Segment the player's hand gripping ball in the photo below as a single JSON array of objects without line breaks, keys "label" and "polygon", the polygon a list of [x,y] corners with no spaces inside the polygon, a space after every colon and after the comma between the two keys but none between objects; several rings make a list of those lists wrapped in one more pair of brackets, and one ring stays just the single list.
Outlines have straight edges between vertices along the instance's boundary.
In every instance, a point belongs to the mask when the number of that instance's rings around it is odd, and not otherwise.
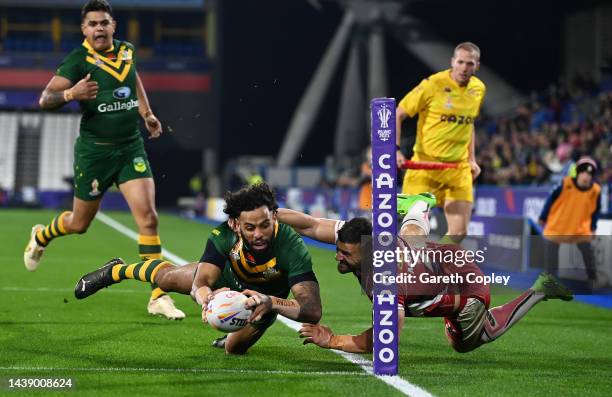
[{"label": "player's hand gripping ball", "polygon": [[225,291],[217,294],[214,297],[209,303],[207,307],[206,316],[207,322],[214,328],[225,333],[233,332],[241,329],[247,325],[247,321],[253,311],[245,308],[245,304],[248,298],[241,293],[234,291]]}]

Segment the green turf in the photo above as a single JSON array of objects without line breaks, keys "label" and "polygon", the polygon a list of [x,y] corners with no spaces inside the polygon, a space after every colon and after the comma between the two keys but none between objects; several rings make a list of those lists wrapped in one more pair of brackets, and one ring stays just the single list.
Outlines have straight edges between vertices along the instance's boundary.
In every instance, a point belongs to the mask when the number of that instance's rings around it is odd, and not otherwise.
[{"label": "green turf", "polygon": [[[54,212],[1,210],[0,288],[0,379],[3,383],[0,394],[7,393],[6,382],[7,377],[71,377],[75,384],[73,395],[219,395],[224,392],[233,395],[392,396],[400,393],[332,352],[311,346],[303,346],[294,331],[277,322],[245,357],[227,356],[209,344],[220,333],[200,323],[200,310],[188,297],[173,295],[179,306],[189,317],[181,322],[172,322],[146,314],[149,286],[129,280],[82,301],[73,299],[72,288],[79,277],[113,257],[120,256],[129,261],[137,260],[136,243],[96,220],[85,235],[64,237],[51,243],[37,272],[28,273],[23,266],[22,253],[32,224],[51,220]],[[578,303],[546,302],[539,305],[520,323],[500,340],[467,354],[456,354],[446,343],[441,319],[407,319],[401,342],[401,377],[436,395],[609,395],[612,388],[609,372],[612,367],[612,315],[610,311]],[[324,308],[323,322],[342,333],[358,333],[370,325],[371,309],[368,300],[361,294],[352,276],[338,276],[331,251],[311,248],[316,270],[320,282]],[[187,260],[198,260],[211,227],[162,214],[159,227],[164,247]],[[134,230],[130,214],[110,213],[113,217]],[[494,296],[493,305],[509,300],[516,292],[506,289],[507,296]],[[39,391],[21,392],[10,391],[11,395],[41,395]]]}]

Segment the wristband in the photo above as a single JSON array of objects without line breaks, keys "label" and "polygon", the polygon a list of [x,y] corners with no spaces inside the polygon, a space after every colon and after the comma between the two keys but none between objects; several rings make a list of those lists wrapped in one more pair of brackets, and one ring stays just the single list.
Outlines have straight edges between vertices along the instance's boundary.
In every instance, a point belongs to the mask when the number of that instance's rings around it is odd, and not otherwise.
[{"label": "wristband", "polygon": [[400,145],[398,144],[396,144],[396,149],[397,151],[401,150]]},{"label": "wristband", "polygon": [[63,91],[63,98],[65,102],[69,102],[73,100],[74,98],[73,94],[71,89],[67,89]]}]

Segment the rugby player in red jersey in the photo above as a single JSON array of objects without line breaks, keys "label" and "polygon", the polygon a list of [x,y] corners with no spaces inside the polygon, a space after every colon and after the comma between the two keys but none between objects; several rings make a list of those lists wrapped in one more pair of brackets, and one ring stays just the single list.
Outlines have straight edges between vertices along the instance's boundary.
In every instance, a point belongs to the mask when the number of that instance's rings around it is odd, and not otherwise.
[{"label": "rugby player in red jersey", "polygon": [[[488,284],[467,281],[480,279],[476,276],[485,276],[474,262],[464,261],[460,265],[447,260],[420,260],[413,263],[404,263],[400,271],[418,281],[423,276],[441,280],[444,275],[464,282],[404,283],[398,286],[398,310],[399,328],[402,329],[405,317],[444,317],[446,335],[451,346],[458,352],[467,352],[497,339],[521,319],[530,309],[543,300],[552,299],[573,300],[572,292],[547,273],[540,274],[532,287],[511,301],[501,306],[490,308],[490,292]],[[370,222],[364,218],[355,218],[347,222],[312,217],[292,210],[280,209],[277,215],[280,221],[290,225],[301,234],[323,242],[336,244],[336,259],[340,273],[352,273],[367,285],[371,277],[361,272],[369,266],[362,266],[362,236],[371,236],[372,228]],[[458,245],[440,244],[424,241],[430,230],[428,212],[435,204],[435,198],[431,193],[411,196],[400,195],[398,199],[398,212],[403,217],[397,246],[428,252],[428,258],[468,257]],[[373,348],[372,327],[357,335],[337,335],[327,326],[320,324],[303,324],[299,335],[305,339],[304,344],[313,343],[321,347],[357,353],[371,352]]]}]

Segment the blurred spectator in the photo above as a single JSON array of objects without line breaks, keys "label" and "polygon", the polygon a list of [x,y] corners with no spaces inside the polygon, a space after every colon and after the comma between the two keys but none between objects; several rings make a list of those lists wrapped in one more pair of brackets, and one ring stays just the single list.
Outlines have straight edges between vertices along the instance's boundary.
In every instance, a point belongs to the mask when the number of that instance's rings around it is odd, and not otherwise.
[{"label": "blurred spectator", "polygon": [[195,199],[193,209],[196,215],[201,216],[205,214],[206,200],[206,196],[205,188],[206,184],[204,175],[200,172],[192,177],[189,181],[189,187]]},{"label": "blurred spectator", "polygon": [[493,118],[482,120],[479,125],[476,154],[482,171],[477,183],[494,185],[559,183],[565,176],[575,176],[574,160],[583,155],[590,155],[600,164],[600,181],[604,183],[612,180],[612,96],[612,91],[603,84],[599,89],[591,82],[576,78],[570,87],[559,85],[551,85],[548,91],[542,95],[533,94],[529,103],[519,106],[512,113]]},{"label": "blurred spectator", "polygon": [[263,177],[255,170],[251,170],[247,178],[247,184],[250,186],[261,183],[265,182],[264,181]]},{"label": "blurred spectator", "polygon": [[372,158],[371,145],[366,150],[365,159],[361,165],[361,172],[359,184],[359,201],[358,206],[360,210],[365,211],[372,211]]}]

